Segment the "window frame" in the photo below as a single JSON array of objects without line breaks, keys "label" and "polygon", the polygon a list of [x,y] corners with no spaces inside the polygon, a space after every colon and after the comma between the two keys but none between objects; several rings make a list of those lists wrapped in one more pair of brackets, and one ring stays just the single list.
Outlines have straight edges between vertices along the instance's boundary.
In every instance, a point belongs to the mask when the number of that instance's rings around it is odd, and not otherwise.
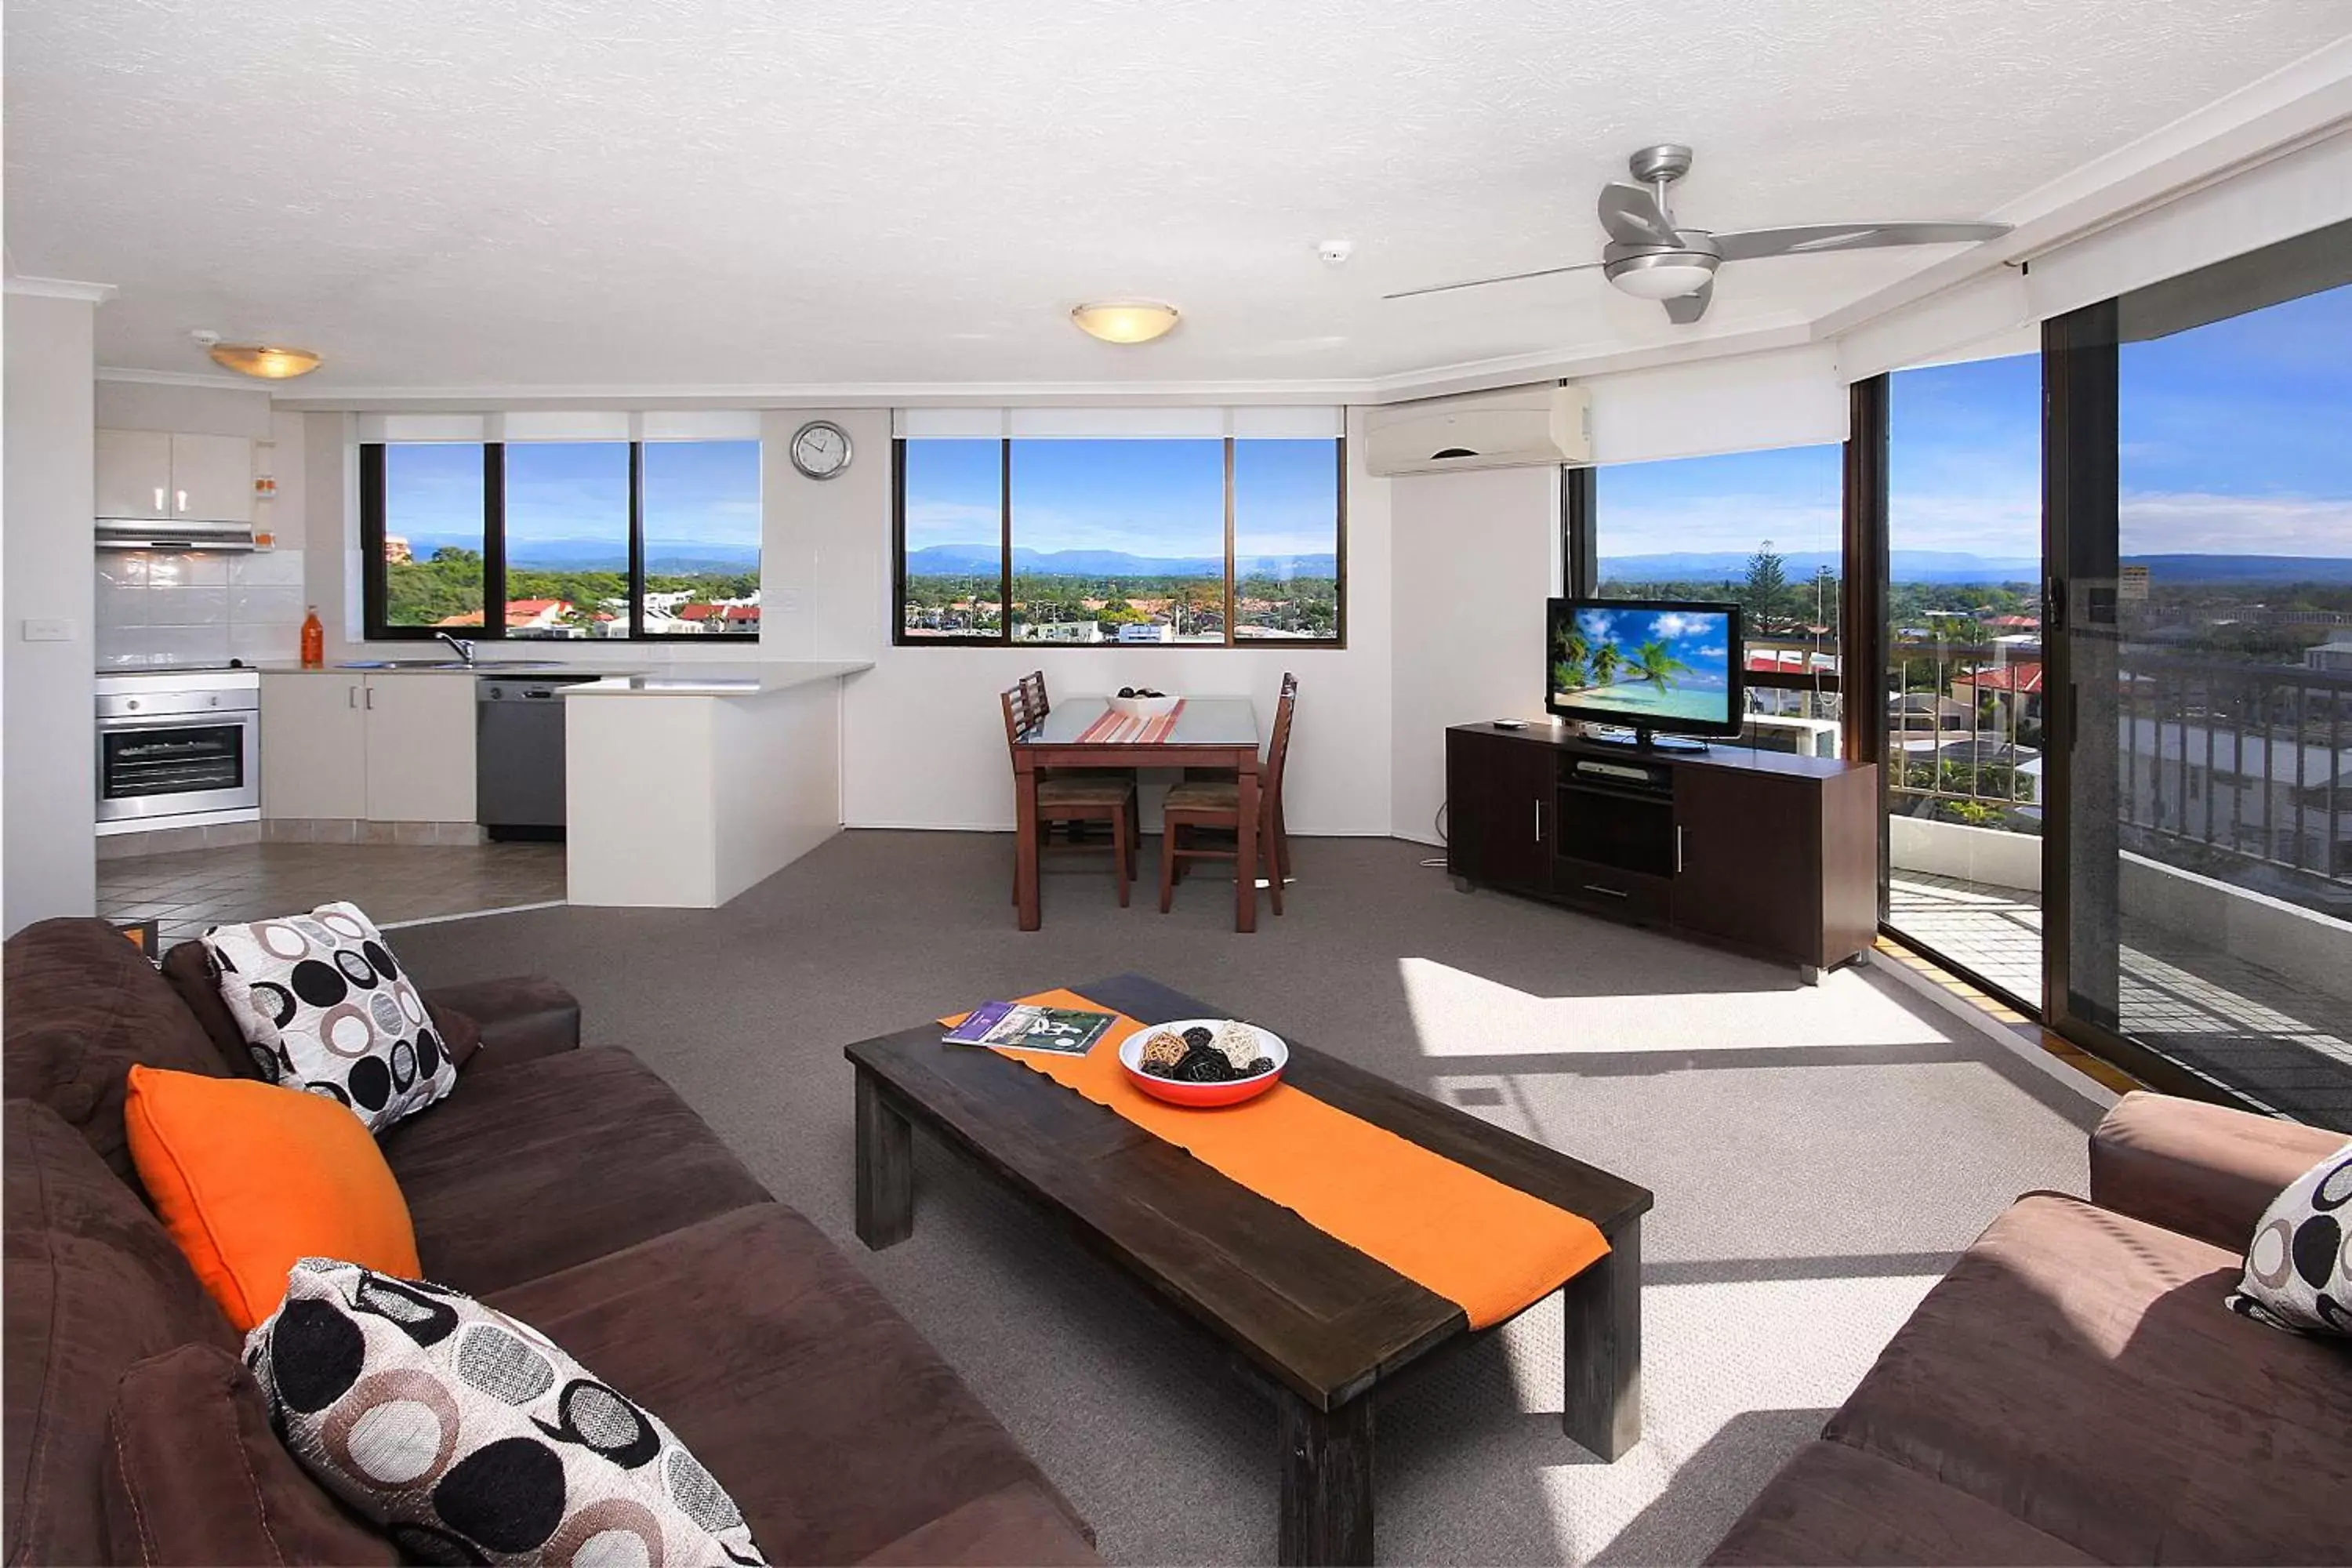
[{"label": "window frame", "polygon": [[[757,644],[759,631],[667,633],[645,629],[646,568],[643,447],[646,441],[631,438],[628,447],[628,504],[625,635],[588,638],[513,637],[504,621],[503,606],[509,602],[505,500],[505,441],[433,443],[480,447],[483,453],[483,626],[459,628],[390,625],[387,621],[388,574],[383,546],[387,531],[384,451],[387,446],[427,444],[377,441],[359,443],[359,529],[362,567],[363,637],[366,641],[430,641],[445,631],[468,641],[568,642],[646,642],[690,646],[707,643]],[[495,626],[489,610],[494,604],[501,608]]]},{"label": "window frame", "polygon": [[1014,638],[1013,635],[1013,511],[1012,452],[1016,441],[1046,437],[995,437],[999,450],[1000,626],[996,633],[961,633],[913,636],[907,629],[906,450],[910,437],[897,437],[892,440],[891,646],[900,647],[1145,648],[1224,649],[1277,648],[1344,649],[1348,645],[1348,443],[1346,436],[1312,438],[1331,440],[1335,470],[1335,632],[1328,638],[1254,637],[1237,636],[1235,441],[1284,438],[1226,436],[1223,437],[1223,639],[1220,642],[1090,644]]}]

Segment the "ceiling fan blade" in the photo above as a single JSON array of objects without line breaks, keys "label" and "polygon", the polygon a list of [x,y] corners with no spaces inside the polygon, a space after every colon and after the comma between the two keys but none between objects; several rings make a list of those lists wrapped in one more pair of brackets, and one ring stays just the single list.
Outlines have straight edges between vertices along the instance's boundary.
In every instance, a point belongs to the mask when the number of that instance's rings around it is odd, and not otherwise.
[{"label": "ceiling fan blade", "polygon": [[1604,184],[1598,205],[1599,220],[1612,240],[1633,246],[1679,246],[1680,238],[1654,194],[1647,189],[1618,181]]},{"label": "ceiling fan blade", "polygon": [[1978,242],[1995,238],[2009,232],[2012,225],[1987,222],[1896,222],[1881,224],[1814,225],[1719,234],[1712,237],[1725,261],[1789,255],[1916,245]]},{"label": "ceiling fan blade", "polygon": [[1711,300],[1713,282],[1711,277],[1706,283],[1692,294],[1668,299],[1662,301],[1670,322],[1679,325],[1695,323],[1704,315]]},{"label": "ceiling fan blade", "polygon": [[1392,300],[1442,292],[1546,277],[1595,268],[1601,266],[1601,262],[1587,262],[1517,273],[1418,288],[1384,295],[1383,300]]}]

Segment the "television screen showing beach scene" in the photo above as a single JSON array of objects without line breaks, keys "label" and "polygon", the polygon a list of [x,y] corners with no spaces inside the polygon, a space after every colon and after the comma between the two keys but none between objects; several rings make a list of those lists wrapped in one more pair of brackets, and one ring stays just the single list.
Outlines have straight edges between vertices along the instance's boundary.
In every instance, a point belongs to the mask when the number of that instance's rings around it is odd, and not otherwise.
[{"label": "television screen showing beach scene", "polygon": [[1562,716],[1666,730],[1694,726],[1721,727],[1735,722],[1733,689],[1737,643],[1736,608],[1633,604],[1607,606],[1560,601],[1552,605],[1549,682],[1551,710]]}]

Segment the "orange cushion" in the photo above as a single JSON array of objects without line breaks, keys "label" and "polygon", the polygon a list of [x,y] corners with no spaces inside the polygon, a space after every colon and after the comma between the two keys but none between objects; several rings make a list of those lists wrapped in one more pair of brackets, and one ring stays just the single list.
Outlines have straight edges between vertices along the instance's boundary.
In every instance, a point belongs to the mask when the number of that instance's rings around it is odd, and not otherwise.
[{"label": "orange cushion", "polygon": [[253,1080],[203,1076],[133,1065],[129,1074],[124,1116],[134,1165],[165,1226],[211,1295],[241,1333],[270,1316],[284,1295],[289,1269],[302,1257],[345,1259],[397,1278],[415,1279],[422,1273],[405,1202],[367,1126],[345,1107],[315,1094]]}]

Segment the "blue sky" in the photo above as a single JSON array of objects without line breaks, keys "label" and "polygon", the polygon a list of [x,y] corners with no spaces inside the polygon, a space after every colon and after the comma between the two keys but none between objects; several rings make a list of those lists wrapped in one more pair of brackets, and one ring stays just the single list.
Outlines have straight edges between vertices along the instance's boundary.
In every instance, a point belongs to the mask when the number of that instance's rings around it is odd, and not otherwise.
[{"label": "blue sky", "polygon": [[[2121,492],[2125,553],[2352,555],[2352,287],[2345,287],[2120,350]],[[2035,354],[1904,371],[1893,376],[1889,485],[1893,549],[1963,552],[1990,558],[2038,558],[2040,551],[2040,365]],[[1836,550],[1839,534],[1839,448],[1831,446],[1606,468],[1600,472],[1600,552],[1604,558],[1663,552],[1752,551],[1768,537],[1781,552]]]},{"label": "blue sky", "polygon": [[[510,565],[530,566],[533,544],[609,544],[618,561],[626,556],[628,450],[625,443],[508,443],[507,447],[506,521]],[[647,546],[692,544],[757,552],[761,533],[760,445],[752,441],[646,443],[643,447]],[[391,445],[386,451],[387,532],[409,539],[478,541],[481,527],[482,452],[478,445],[422,443]],[[565,552],[558,564],[578,565],[577,552]]]},{"label": "blue sky", "polygon": [[[1141,439],[1033,439],[1014,442],[1013,463],[1014,545],[1030,551],[1113,550],[1157,557],[1218,557],[1223,551],[1223,442],[1213,440]],[[1329,553],[1336,550],[1337,473],[1331,441],[1249,439],[1235,442],[1235,548],[1244,555]],[[910,440],[907,451],[907,538],[909,550],[944,544],[993,546],[1000,529],[1000,455],[994,440]]]},{"label": "blue sky", "polygon": [[1629,655],[1643,643],[1652,640],[1664,641],[1670,653],[1691,668],[1675,678],[1675,686],[1696,689],[1719,689],[1727,685],[1728,664],[1726,619],[1720,615],[1624,610],[1582,610],[1576,614],[1577,624],[1590,646],[1612,641],[1622,653]]}]

